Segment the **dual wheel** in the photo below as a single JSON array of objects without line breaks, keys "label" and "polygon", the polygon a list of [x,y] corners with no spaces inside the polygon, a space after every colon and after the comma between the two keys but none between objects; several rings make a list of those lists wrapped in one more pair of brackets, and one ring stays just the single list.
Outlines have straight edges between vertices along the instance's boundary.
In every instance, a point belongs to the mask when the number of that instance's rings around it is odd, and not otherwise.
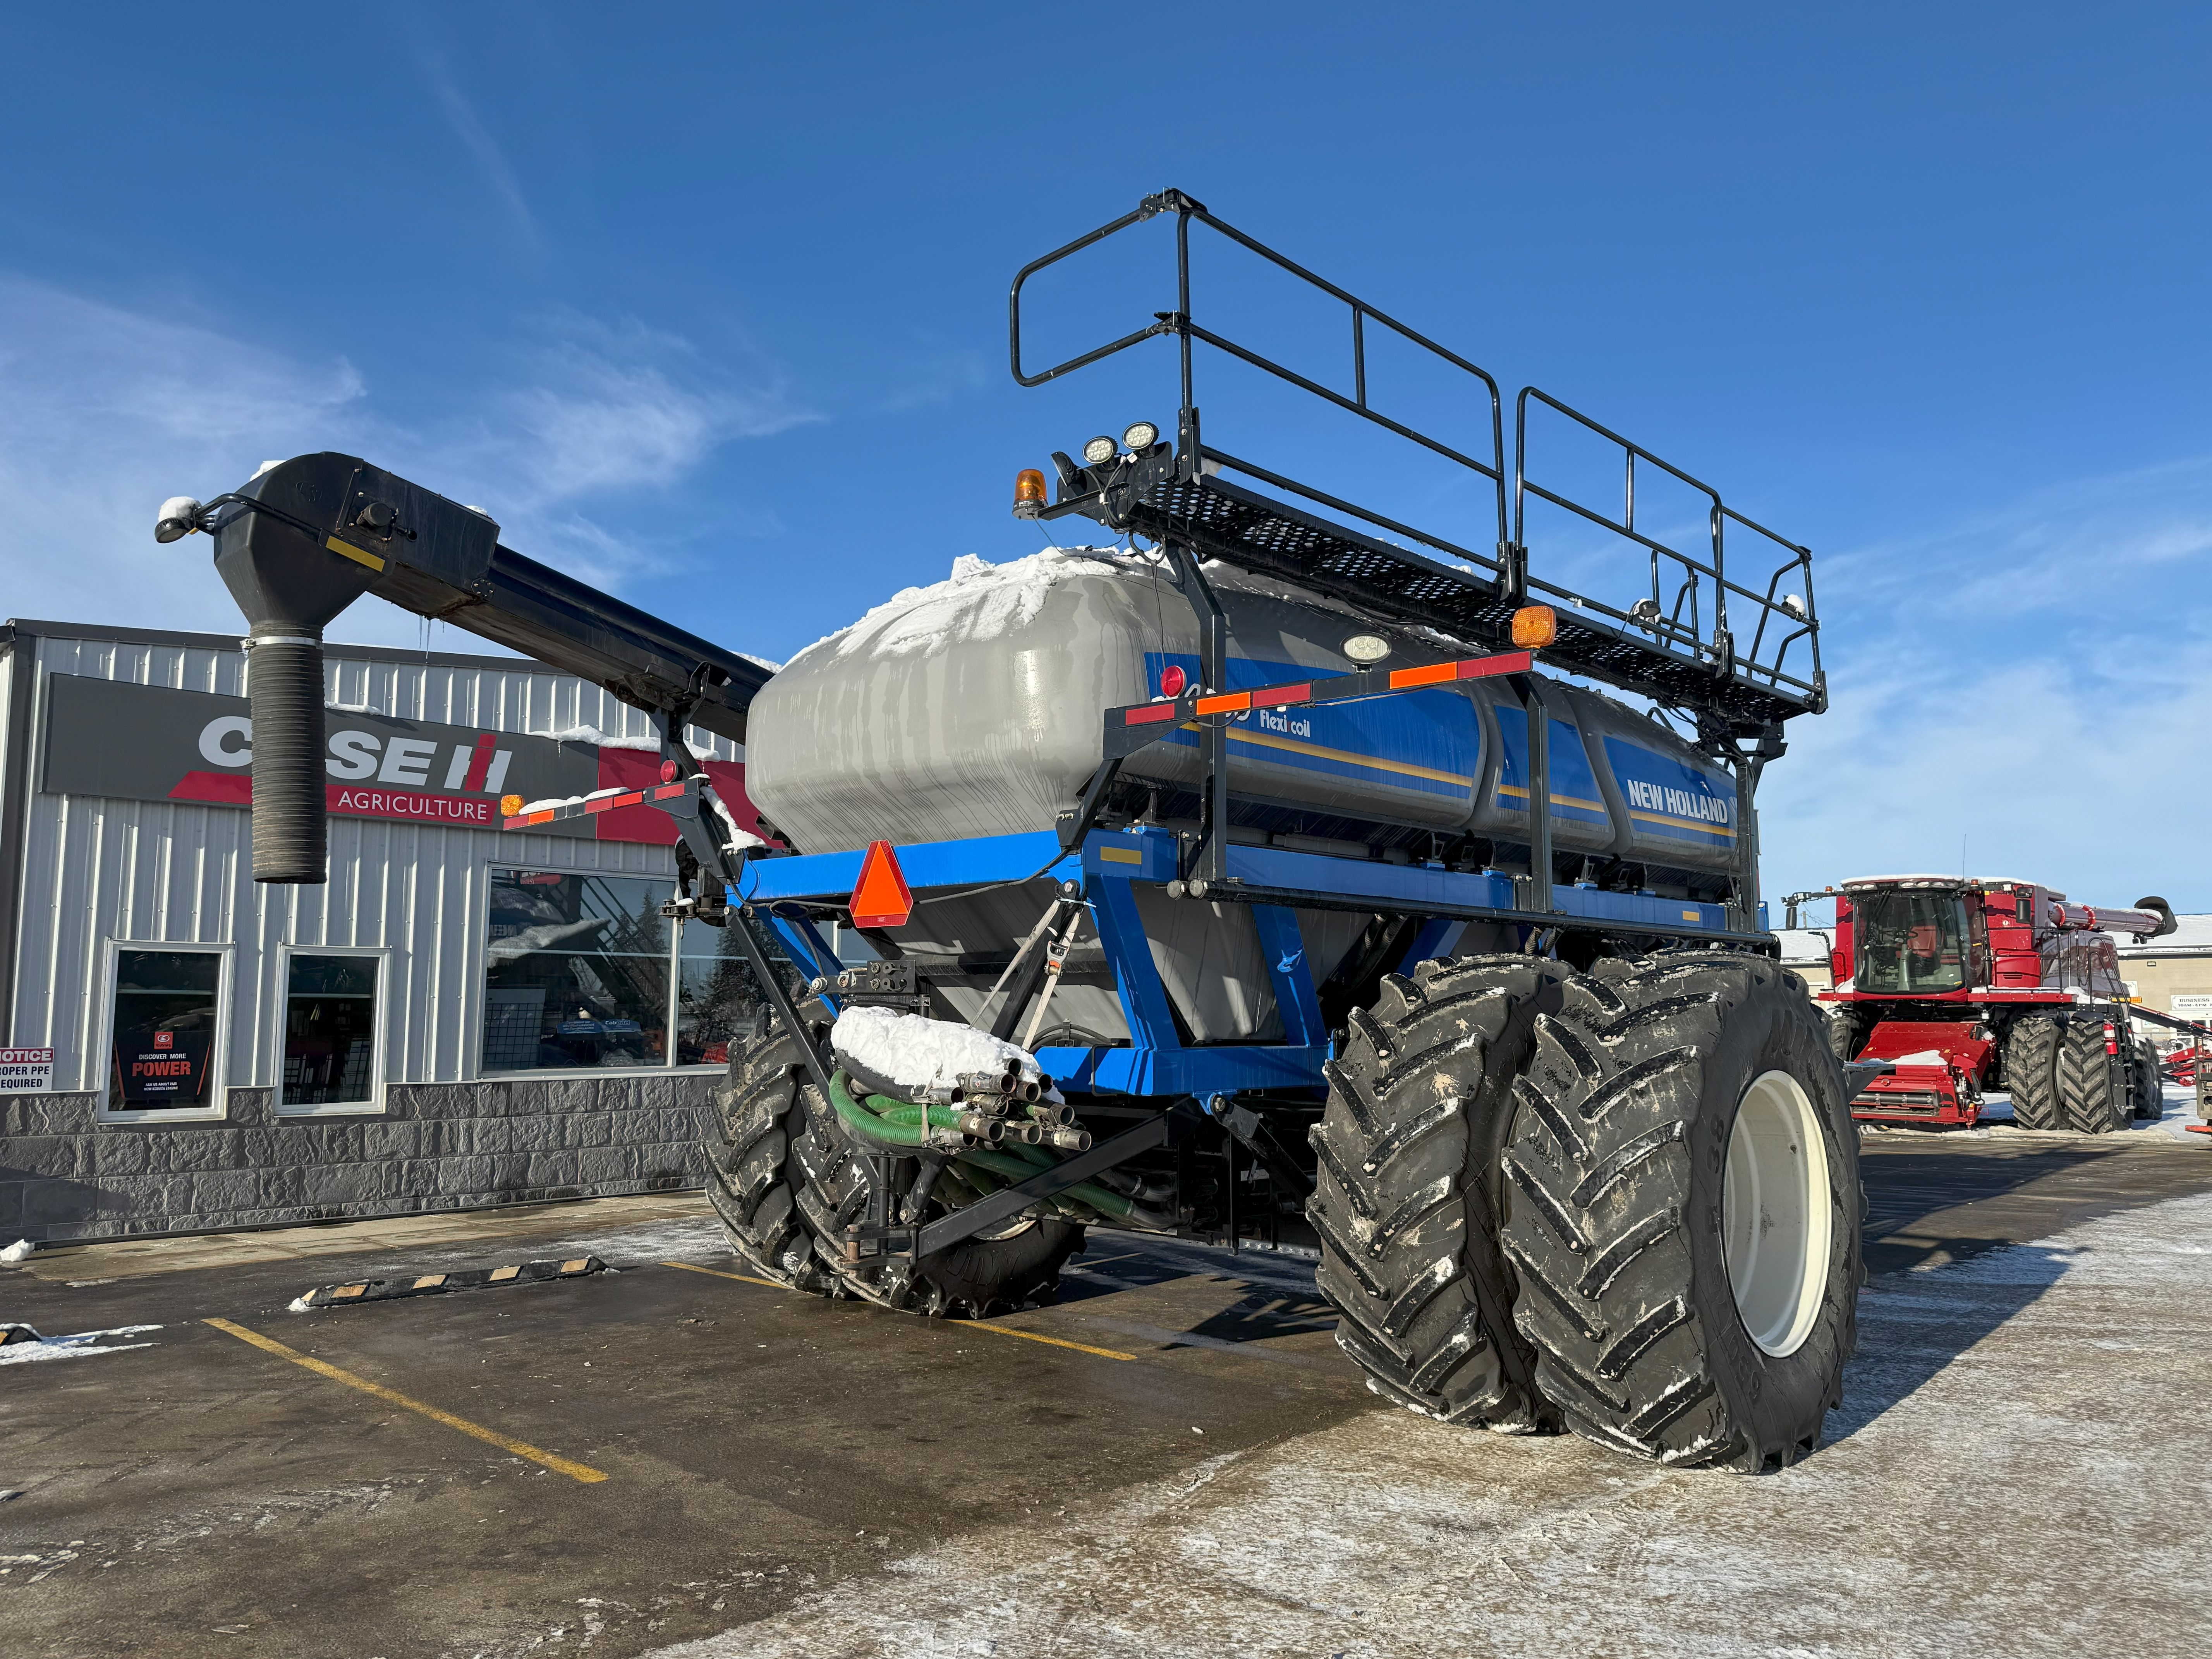
[{"label": "dual wheel", "polygon": [[[708,1194],[736,1253],[762,1276],[798,1291],[866,1300],[892,1309],[929,1315],[980,1316],[1043,1299],[1057,1289],[1059,1269],[1083,1243],[1083,1227],[1053,1218],[1022,1218],[913,1263],[879,1257],[855,1263],[845,1256],[845,1228],[863,1218],[870,1192],[868,1164],[808,1074],[798,1042],[772,1018],[756,1037],[732,1055],[728,1078],[704,1115]],[[827,1036],[830,1016],[817,1001],[800,1009],[817,1043]],[[901,1192],[908,1189],[919,1170],[915,1159],[899,1159],[892,1168]]]},{"label": "dual wheel", "polygon": [[1590,975],[1528,956],[1494,956],[1421,964],[1412,981],[1392,975],[1373,1010],[1353,1016],[1315,1140],[1321,1178],[1308,1213],[1324,1241],[1320,1288],[1342,1315],[1338,1340],[1382,1395],[1443,1420],[1517,1432],[1558,1426],[1665,1463],[1753,1470],[1791,1462],[1814,1446],[1855,1341],[1862,1209],[1855,1128],[1825,1027],[1801,980],[1760,957],[1696,952],[1598,964]]},{"label": "dual wheel", "polygon": [[2065,1130],[2097,1135],[2125,1127],[2136,1118],[2155,1118],[2162,1114],[2163,1084],[2148,1046],[2126,1039],[2117,1062],[2106,1051],[2101,1020],[2061,1021],[2040,1016],[2025,1016],[2016,1020],[2004,1042],[2003,1073],[2017,1127],[2033,1130]]}]

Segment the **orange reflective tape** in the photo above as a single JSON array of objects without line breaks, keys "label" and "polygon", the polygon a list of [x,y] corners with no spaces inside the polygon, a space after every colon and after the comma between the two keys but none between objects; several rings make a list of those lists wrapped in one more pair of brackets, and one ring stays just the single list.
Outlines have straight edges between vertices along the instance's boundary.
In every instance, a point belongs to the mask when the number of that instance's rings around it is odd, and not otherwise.
[{"label": "orange reflective tape", "polygon": [[1252,705],[1252,694],[1247,691],[1198,697],[1194,712],[1200,715],[1249,709]]},{"label": "orange reflective tape", "polygon": [[1388,685],[1393,690],[1416,687],[1454,682],[1459,678],[1459,665],[1456,661],[1389,671]]}]

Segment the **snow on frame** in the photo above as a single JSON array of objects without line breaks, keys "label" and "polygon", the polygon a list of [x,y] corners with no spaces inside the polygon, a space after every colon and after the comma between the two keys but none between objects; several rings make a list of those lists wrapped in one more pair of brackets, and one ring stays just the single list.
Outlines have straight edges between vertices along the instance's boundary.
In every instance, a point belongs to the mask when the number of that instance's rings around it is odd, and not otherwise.
[{"label": "snow on frame", "polygon": [[960,1076],[975,1073],[1003,1073],[1010,1064],[1018,1066],[1024,1079],[1038,1079],[1041,1072],[1030,1052],[969,1026],[879,1007],[860,1006],[844,1009],[833,1026],[830,1037],[832,1051],[872,1074],[890,1079],[902,1094],[914,1097],[948,1092]]}]

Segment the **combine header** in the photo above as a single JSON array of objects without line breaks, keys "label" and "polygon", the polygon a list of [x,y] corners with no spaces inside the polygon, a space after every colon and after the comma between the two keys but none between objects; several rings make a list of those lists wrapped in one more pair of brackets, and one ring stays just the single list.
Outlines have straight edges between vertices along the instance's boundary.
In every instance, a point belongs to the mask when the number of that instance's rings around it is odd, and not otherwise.
[{"label": "combine header", "polygon": [[2162,1081],[2155,1050],[2132,1032],[2130,1019],[2197,1029],[2128,1004],[2112,933],[2146,939],[2174,932],[2175,919],[2163,898],[2144,897],[2127,909],[2069,903],[2067,896],[2036,884],[1936,876],[1890,876],[1848,880],[1839,888],[1832,951],[1831,1036],[1841,1060],[1890,1062],[1894,1070],[1872,1079],[1852,1103],[1856,1118],[1955,1127],[1977,1122],[1986,1089],[2009,1091],[2015,1123],[2023,1128],[2102,1133],[2162,1113]]},{"label": "combine header", "polygon": [[[791,1288],[928,1315],[977,1316],[1045,1297],[1091,1226],[1312,1251],[1346,1350],[1383,1396],[1448,1422],[1516,1431],[1564,1426],[1665,1462],[1759,1469],[1813,1447],[1854,1343],[1861,1205],[1850,1089],[1802,981],[1782,969],[1759,903],[1754,789],[1793,719],[1826,707],[1809,552],[1742,517],[1704,483],[1532,386],[1515,397],[1510,457],[1498,384],[1477,366],[1168,191],[1021,271],[1009,306],[1013,377],[1033,387],[1158,339],[1173,348],[1173,423],[1139,419],[1018,471],[1018,517],[1096,524],[1114,545],[1059,548],[903,594],[765,678],[744,660],[561,581],[499,545],[490,520],[349,457],[308,456],[278,465],[211,508],[173,501],[164,532],[204,528],[253,628],[253,712],[284,740],[255,747],[257,875],[320,879],[308,823],[322,799],[290,738],[319,711],[319,629],[363,591],[510,641],[649,709],[662,738],[664,782],[647,793],[684,828],[672,912],[729,927],[767,1010],[704,1126],[708,1191],[750,1270]],[[1456,472],[1495,529],[1468,546],[1229,451],[1200,428],[1195,364],[1221,356]],[[1024,289],[1037,273],[1156,220],[1171,226],[1176,308],[1050,368],[1024,359]],[[1346,358],[1333,386],[1275,363],[1199,317],[1190,243],[1212,235],[1345,309]],[[1428,434],[1370,398],[1367,347],[1385,338],[1465,388],[1474,437]],[[682,738],[690,721],[747,742],[746,792],[777,844],[736,835]],[[1605,452],[1622,493],[1600,502],[1546,483],[1540,460],[1566,434]],[[1660,478],[1698,501],[1690,535],[1663,540],[1636,491]],[[1620,551],[1617,584],[1565,583],[1558,571],[1600,537]],[[513,805],[513,828],[601,805]],[[832,925],[857,930],[871,961],[840,959]],[[1575,530],[1543,547],[1532,506]]]}]

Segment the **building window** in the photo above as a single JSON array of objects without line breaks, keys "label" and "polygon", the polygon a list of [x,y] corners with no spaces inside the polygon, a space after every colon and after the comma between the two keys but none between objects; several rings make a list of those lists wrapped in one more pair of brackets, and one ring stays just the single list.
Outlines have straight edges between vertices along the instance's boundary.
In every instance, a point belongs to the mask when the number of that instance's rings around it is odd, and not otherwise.
[{"label": "building window", "polygon": [[[671,879],[495,868],[491,869],[481,1073],[720,1065],[757,1030],[768,1007],[754,975],[727,927],[663,919],[659,911],[673,890]],[[791,970],[787,987],[795,991],[805,976]],[[768,945],[775,960],[786,960],[780,943]]]},{"label": "building window", "polygon": [[731,934],[735,923],[719,928],[696,922],[684,924],[681,933],[676,1020],[678,1058],[682,1064],[726,1064],[732,1042],[740,1046],[754,1034],[768,1007],[753,971]]},{"label": "building window", "polygon": [[668,1066],[673,929],[658,912],[672,890],[669,879],[494,868],[490,878],[482,1071],[627,1068]]},{"label": "building window", "polygon": [[380,953],[331,952],[302,949],[288,951],[285,961],[285,997],[277,1110],[288,1114],[310,1114],[320,1110],[377,1109],[380,1103],[382,1074],[380,994],[383,958]]},{"label": "building window", "polygon": [[118,945],[113,947],[108,1074],[106,1109],[111,1114],[219,1115],[218,1084],[225,951],[202,948]]}]

